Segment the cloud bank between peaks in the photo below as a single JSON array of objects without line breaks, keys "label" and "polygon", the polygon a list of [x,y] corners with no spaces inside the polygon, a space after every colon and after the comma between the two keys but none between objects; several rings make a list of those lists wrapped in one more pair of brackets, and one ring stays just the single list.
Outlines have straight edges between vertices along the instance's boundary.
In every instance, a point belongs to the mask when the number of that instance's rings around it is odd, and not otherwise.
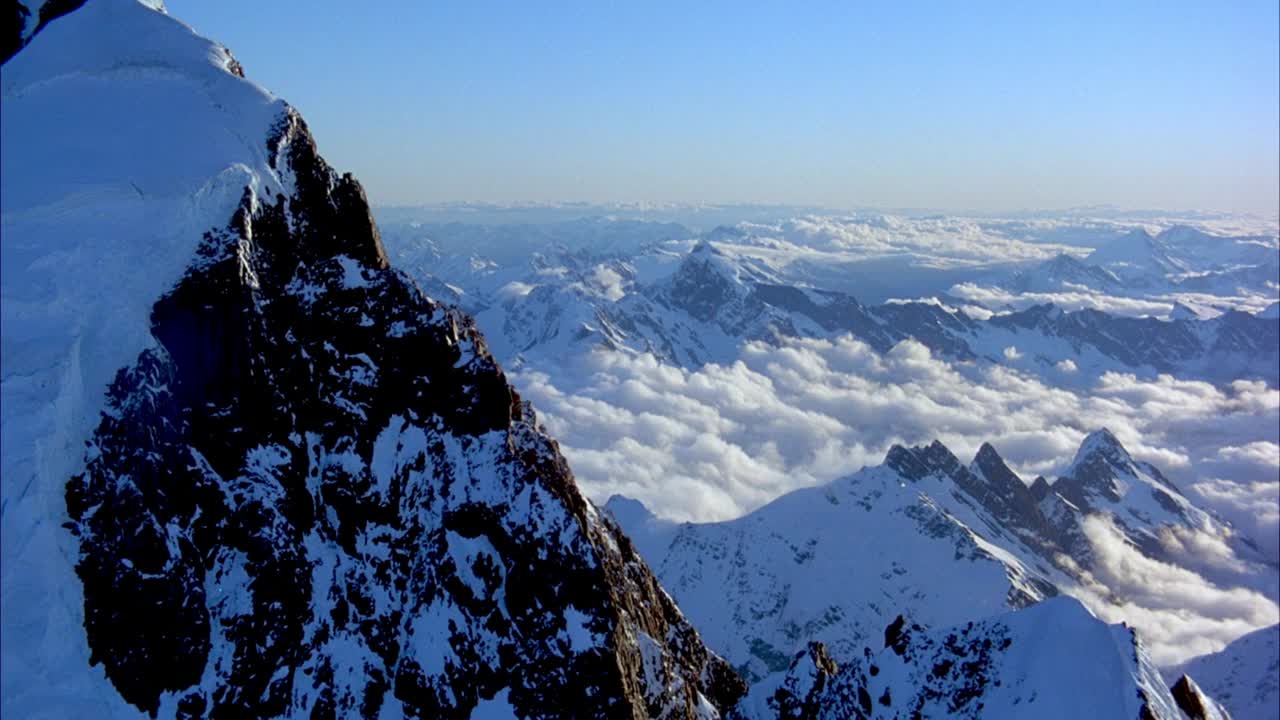
[{"label": "cloud bank between peaks", "polygon": [[[909,339],[882,355],[852,337],[836,340],[795,340],[781,347],[749,342],[735,363],[689,370],[662,364],[651,356],[599,350],[579,356],[552,376],[536,370],[513,373],[514,382],[557,438],[585,492],[600,503],[616,492],[640,499],[657,515],[676,520],[712,521],[738,517],[789,491],[830,481],[881,462],[892,443],[919,444],[938,438],[967,463],[983,441],[989,441],[1027,481],[1042,474],[1052,478],[1066,468],[1087,432],[1108,426],[1136,458],[1156,464],[1197,504],[1214,510],[1259,544],[1263,557],[1275,564],[1280,554],[1280,392],[1259,381],[1237,381],[1225,387],[1164,376],[1148,380],[1108,371],[1083,391],[1055,388],[1013,368],[949,362]],[[1156,563],[1124,545],[1108,528],[1093,524],[1088,534],[1102,560],[1096,579],[1075,591],[1105,620],[1123,619],[1141,628],[1158,662],[1170,663],[1216,649],[1246,631],[1280,621],[1274,595],[1275,570],[1235,558],[1224,537],[1195,535],[1167,538],[1171,550],[1187,560],[1179,566]],[[1169,589],[1168,593],[1139,592],[1145,587]]]}]

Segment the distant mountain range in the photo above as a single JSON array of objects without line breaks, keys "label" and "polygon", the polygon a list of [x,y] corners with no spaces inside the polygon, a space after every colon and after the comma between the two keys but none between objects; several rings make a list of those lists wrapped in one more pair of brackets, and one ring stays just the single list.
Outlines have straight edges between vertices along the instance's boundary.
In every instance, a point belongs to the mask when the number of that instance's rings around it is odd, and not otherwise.
[{"label": "distant mountain range", "polygon": [[[532,283],[511,281],[482,301],[454,287],[440,288],[446,300],[461,304],[478,303],[478,320],[488,331],[493,351],[508,364],[518,365],[534,357],[552,359],[598,346],[652,354],[666,362],[687,367],[734,361],[744,341],[779,342],[787,338],[853,336],[881,352],[908,338],[918,340],[938,355],[957,360],[1007,364],[1006,349],[1013,347],[1025,361],[1018,366],[1060,382],[1063,378],[1061,363],[1068,360],[1084,375],[1094,377],[1109,369],[1143,374],[1170,373],[1183,377],[1225,382],[1245,377],[1272,379],[1280,372],[1280,320],[1261,314],[1229,311],[1208,319],[1182,312],[1173,320],[1119,316],[1088,309],[1068,312],[1049,304],[998,314],[970,314],[960,299],[887,303],[868,307],[845,293],[786,284],[765,269],[741,262],[718,248],[715,241],[703,240],[675,263],[674,271],[645,283],[642,260],[604,260],[565,256],[555,261],[535,259]],[[1059,269],[1067,267],[1109,282],[1121,282],[1107,271],[1064,256],[1048,263]],[[430,275],[427,287],[441,287]]]},{"label": "distant mountain range", "polygon": [[1154,236],[1140,228],[1109,242],[1082,259],[1067,255],[1061,255],[1036,267],[1016,274],[1005,286],[1017,291],[1046,293],[1082,289],[1127,295],[1157,291],[1175,293],[1179,291],[1231,295],[1246,289],[1274,288],[1280,281],[1280,256],[1274,238],[1262,236],[1223,237],[1209,235],[1191,226],[1172,226]]}]

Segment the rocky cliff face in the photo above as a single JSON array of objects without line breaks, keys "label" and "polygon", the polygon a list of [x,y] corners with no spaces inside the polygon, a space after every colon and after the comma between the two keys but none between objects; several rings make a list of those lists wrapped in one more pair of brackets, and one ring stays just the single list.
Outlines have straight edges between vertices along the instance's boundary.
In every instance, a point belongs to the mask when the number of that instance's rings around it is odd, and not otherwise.
[{"label": "rocky cliff face", "polygon": [[[65,479],[66,527],[73,535],[90,658],[124,700],[155,717],[469,717],[478,707],[528,717],[716,717],[743,693],[743,684],[723,660],[710,653],[621,533],[582,497],[556,445],[510,387],[469,318],[434,304],[404,275],[389,266],[360,184],[326,165],[299,114],[281,103],[273,124],[260,130],[265,182],[247,182],[235,213],[189,240],[193,252],[185,274],[150,306],[150,344],[116,374],[84,452],[83,470]],[[186,32],[176,23],[147,20],[153,9],[122,0],[94,0],[88,5],[119,28],[138,21],[154,32]],[[237,67],[223,66],[215,83],[241,83]],[[179,41],[151,36],[143,47],[180,48]],[[125,253],[147,252],[124,242]],[[201,136],[176,139],[197,146]]]}]

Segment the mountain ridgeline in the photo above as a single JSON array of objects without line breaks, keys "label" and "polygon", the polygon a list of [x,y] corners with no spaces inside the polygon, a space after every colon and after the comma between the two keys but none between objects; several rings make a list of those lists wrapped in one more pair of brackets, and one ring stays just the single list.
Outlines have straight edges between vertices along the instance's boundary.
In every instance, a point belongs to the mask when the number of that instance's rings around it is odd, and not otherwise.
[{"label": "mountain ridgeline", "polygon": [[[918,340],[938,356],[961,362],[1007,363],[1003,350],[1012,346],[1025,351],[1028,360],[1021,367],[1055,381],[1064,379],[1058,362],[1070,359],[1088,378],[1109,370],[1153,375],[1160,373],[1221,383],[1249,376],[1271,381],[1280,373],[1280,318],[1232,310],[1210,318],[1175,313],[1170,319],[1122,316],[1090,308],[1068,311],[1047,301],[982,317],[957,298],[865,304],[849,293],[795,282],[725,251],[704,236],[667,275],[647,282],[636,276],[637,258],[584,257],[567,252],[521,280],[539,284],[514,297],[485,294],[483,273],[473,280],[477,290],[470,294],[443,282],[423,266],[417,272],[445,300],[474,310],[490,330],[496,354],[505,362],[524,361],[542,365],[594,346],[651,354],[664,363],[695,369],[707,363],[731,364],[745,341],[781,344],[796,338],[833,338],[849,335],[882,354],[906,339]],[[1064,263],[1091,269],[1097,277],[1110,277],[1105,270],[1065,256],[1040,268],[1045,273]],[[604,293],[593,287],[601,273],[620,278],[619,286]],[[414,252],[401,246],[400,254],[413,258]]]},{"label": "mountain ridgeline", "polygon": [[[1125,543],[1158,562],[1174,562],[1161,538],[1168,532],[1220,528],[1220,521],[1195,506],[1152,465],[1134,460],[1112,432],[1103,429],[1086,436],[1069,468],[1053,482],[1024,483],[990,444],[984,444],[967,467],[940,442],[918,447],[893,446],[882,463],[823,486],[794,491],[739,519],[717,523],[674,523],[656,518],[636,501],[616,496],[607,505],[710,644],[754,684],[746,707],[758,717],[897,717],[923,711],[924,716],[981,717],[1020,716],[1012,706],[1064,690],[1016,690],[1042,669],[1049,685],[1077,651],[1083,664],[1114,655],[1116,677],[1139,683],[1144,717],[1177,717],[1174,700],[1131,629],[1106,628],[1072,600],[1058,597],[1098,569],[1088,525],[1105,517]],[[917,652],[891,648],[875,658],[881,630],[898,637],[904,625],[916,627],[914,638],[932,637]],[[1062,696],[1034,710],[1037,717],[1093,716],[1092,697],[1074,704]],[[1004,660],[1007,635],[989,630],[1025,622],[1045,629],[1029,630],[1015,661]],[[1044,633],[1060,638],[1073,634],[1098,637],[1091,649],[1066,643],[1056,647],[1029,640]],[[1004,612],[1007,617],[975,631],[974,618],[993,618]],[[888,678],[875,678],[888,664],[898,667]],[[894,702],[871,702],[882,695]]]},{"label": "mountain ridgeline", "polygon": [[[300,115],[282,103],[256,142],[265,152],[266,182],[246,185],[235,213],[193,238],[186,272],[150,308],[151,343],[111,383],[81,471],[65,481],[66,525],[76,540],[89,657],[125,701],[155,717],[469,717],[479,708],[527,717],[714,717],[732,706],[745,688],[740,678],[707,648],[618,530],[581,496],[558,449],[507,382],[469,318],[428,300],[408,277],[390,267],[360,184],[326,165]],[[143,23],[174,46],[188,41],[189,30],[130,0],[94,0],[83,10],[59,19],[14,58],[29,68],[60,50],[58,40],[94,35],[97,53],[116,51],[133,40],[119,29]],[[245,83],[228,68],[214,83]]]}]

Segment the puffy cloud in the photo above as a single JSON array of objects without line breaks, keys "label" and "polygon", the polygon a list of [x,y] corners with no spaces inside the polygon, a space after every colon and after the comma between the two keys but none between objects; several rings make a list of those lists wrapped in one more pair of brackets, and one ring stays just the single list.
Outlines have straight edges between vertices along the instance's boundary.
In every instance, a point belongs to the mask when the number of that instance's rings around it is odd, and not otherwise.
[{"label": "puffy cloud", "polygon": [[1070,311],[1085,309],[1101,310],[1113,314],[1137,317],[1146,316],[1167,316],[1172,308],[1172,302],[1162,302],[1142,299],[1114,296],[1086,289],[1048,293],[1015,293],[1001,288],[965,282],[952,287],[949,294],[993,310],[1022,310],[1035,305],[1051,303]]},{"label": "puffy cloud", "polygon": [[1266,467],[1280,468],[1280,446],[1272,442],[1258,441],[1242,446],[1227,446],[1220,449],[1218,455],[1222,460],[1234,462],[1244,462]]},{"label": "puffy cloud", "polygon": [[[1093,572],[1084,574],[1084,583],[1070,591],[1082,599],[1098,617],[1108,622],[1126,622],[1136,628],[1157,664],[1167,666],[1178,664],[1198,655],[1217,651],[1233,640],[1253,630],[1280,622],[1280,606],[1272,599],[1254,589],[1219,585],[1191,569],[1155,560],[1144,555],[1126,541],[1110,521],[1100,515],[1085,519],[1084,530],[1095,560]],[[1201,548],[1211,556],[1228,563],[1238,562],[1225,547]],[[1217,540],[1205,533],[1183,533],[1183,542],[1217,544]]]},{"label": "puffy cloud", "polygon": [[[639,498],[658,515],[679,520],[720,520],[739,516],[793,489],[822,483],[881,462],[892,443],[917,444],[939,438],[966,462],[984,441],[990,441],[1026,479],[1063,471],[1086,433],[1103,426],[1110,428],[1137,459],[1155,463],[1197,503],[1216,510],[1259,543],[1263,558],[1273,564],[1280,555],[1280,482],[1275,482],[1280,430],[1280,393],[1260,382],[1242,381],[1224,387],[1162,375],[1148,381],[1126,373],[1106,373],[1082,390],[1064,389],[1014,367],[946,361],[915,340],[903,341],[883,355],[849,337],[835,340],[793,340],[780,347],[762,343],[746,343],[737,362],[691,370],[663,364],[650,356],[598,350],[570,359],[552,374],[527,368],[512,377],[558,439],[584,490],[599,502],[616,492]],[[1107,621],[1125,620],[1141,628],[1162,663],[1214,650],[1254,627],[1275,622],[1275,570],[1261,567],[1238,534],[1168,533],[1162,544],[1177,566],[1150,561],[1095,525],[1089,529],[1099,561],[1095,575],[1077,591]]]},{"label": "puffy cloud", "polygon": [[1280,555],[1280,499],[1280,480],[1273,469],[1269,480],[1251,482],[1210,478],[1194,483],[1189,488],[1192,499],[1203,505],[1211,507],[1256,543],[1264,557],[1273,560]]},{"label": "puffy cloud", "polygon": [[[745,344],[738,362],[692,370],[666,365],[649,356],[597,350],[571,359],[552,373],[527,369],[513,378],[560,440],[584,488],[600,500],[617,491],[639,498],[659,514],[682,520],[718,520],[740,515],[790,490],[834,479],[880,461],[892,443],[923,443],[937,437],[964,458],[989,440],[1026,476],[1052,475],[1066,467],[1084,434],[1103,425],[1112,429],[1136,457],[1152,462],[1186,487],[1210,477],[1222,477],[1220,448],[1248,448],[1249,458],[1263,454],[1280,432],[1280,394],[1259,382],[1239,382],[1225,388],[1163,376],[1148,381],[1123,373],[1105,373],[1092,387],[1079,391],[1054,387],[1016,368],[947,362],[913,339],[904,341],[882,355],[855,339],[797,340],[780,347],[757,343]],[[697,495],[715,502],[694,502],[691,495],[671,491],[672,483],[713,486],[718,492]],[[1215,508],[1224,502],[1222,492],[1199,498]]]}]

